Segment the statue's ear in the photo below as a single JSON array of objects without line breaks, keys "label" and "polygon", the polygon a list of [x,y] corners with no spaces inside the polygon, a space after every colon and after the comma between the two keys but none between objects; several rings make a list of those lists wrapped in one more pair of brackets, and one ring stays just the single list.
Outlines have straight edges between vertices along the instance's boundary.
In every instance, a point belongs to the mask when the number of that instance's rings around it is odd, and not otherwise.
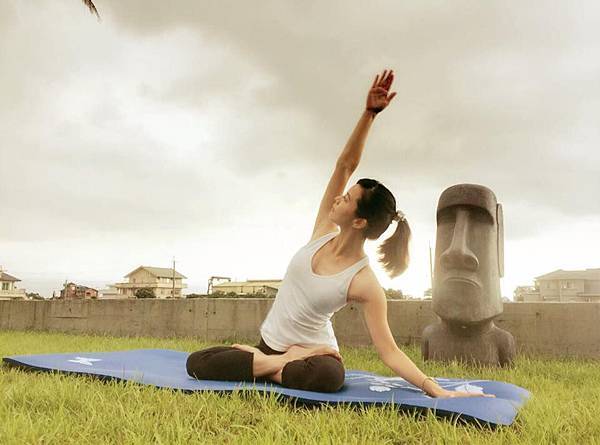
[{"label": "statue's ear", "polygon": [[497,206],[496,216],[497,224],[497,244],[499,276],[502,277],[504,276],[504,234],[503,211],[502,204],[498,203]]}]

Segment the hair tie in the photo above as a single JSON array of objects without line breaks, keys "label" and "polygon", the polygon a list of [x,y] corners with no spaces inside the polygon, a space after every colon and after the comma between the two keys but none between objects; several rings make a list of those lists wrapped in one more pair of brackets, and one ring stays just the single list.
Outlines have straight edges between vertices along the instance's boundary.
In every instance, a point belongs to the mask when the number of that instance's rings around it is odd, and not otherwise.
[{"label": "hair tie", "polygon": [[405,215],[402,211],[398,210],[395,212],[395,216],[393,218],[394,221],[401,222],[406,221],[406,219]]}]

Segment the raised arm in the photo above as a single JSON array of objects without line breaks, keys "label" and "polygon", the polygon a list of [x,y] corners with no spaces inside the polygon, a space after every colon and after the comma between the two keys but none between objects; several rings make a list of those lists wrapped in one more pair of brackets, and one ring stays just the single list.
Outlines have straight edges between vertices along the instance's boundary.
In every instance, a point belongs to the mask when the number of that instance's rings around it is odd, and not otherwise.
[{"label": "raised arm", "polygon": [[[361,294],[366,295],[361,301],[364,316],[371,338],[380,358],[394,373],[414,385],[420,388],[429,395],[433,397],[465,397],[482,396],[480,394],[457,391],[449,391],[442,388],[432,379],[425,375],[403,351],[397,345],[390,330],[387,318],[387,301],[384,291],[376,280],[369,280]],[[484,396],[493,397],[493,395],[484,394]]]},{"label": "raised arm", "polygon": [[336,197],[342,194],[351,176],[359,164],[369,130],[374,119],[379,112],[386,108],[396,93],[388,94],[393,80],[393,71],[384,70],[382,76],[377,75],[368,93],[365,108],[360,118],[337,161],[332,175],[329,181],[320,204],[312,235],[313,239],[335,229],[335,224],[329,220],[328,215]]}]

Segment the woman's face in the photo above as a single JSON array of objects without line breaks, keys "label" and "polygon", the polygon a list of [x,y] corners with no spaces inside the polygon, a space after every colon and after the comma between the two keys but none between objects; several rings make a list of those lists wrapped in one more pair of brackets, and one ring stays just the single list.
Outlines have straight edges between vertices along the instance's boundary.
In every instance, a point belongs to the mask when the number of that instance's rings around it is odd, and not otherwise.
[{"label": "woman's face", "polygon": [[356,184],[351,187],[343,194],[335,197],[334,202],[329,214],[332,221],[341,226],[341,225],[346,224],[356,218],[355,213],[357,206],[357,200],[361,197],[362,191],[362,187],[358,184]]}]

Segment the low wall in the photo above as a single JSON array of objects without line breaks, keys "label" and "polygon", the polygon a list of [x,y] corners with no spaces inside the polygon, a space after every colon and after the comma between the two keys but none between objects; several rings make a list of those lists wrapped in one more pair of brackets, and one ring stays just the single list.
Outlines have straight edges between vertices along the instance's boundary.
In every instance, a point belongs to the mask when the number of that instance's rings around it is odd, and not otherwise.
[{"label": "low wall", "polygon": [[[76,333],[92,333],[122,336],[146,336],[161,337],[190,336],[213,342],[235,339],[259,340],[259,326],[270,309],[273,299],[198,299],[184,300],[112,300],[32,301],[0,301],[0,330],[43,330]],[[600,303],[504,303],[504,312],[495,320],[498,326],[512,333],[521,352],[541,355],[600,358]],[[437,317],[431,310],[431,301],[413,301],[391,300],[388,304],[388,319],[391,330],[398,344],[406,344],[420,341],[421,332],[426,325],[435,321]],[[372,344],[359,305],[349,304],[335,315],[332,321],[339,344],[356,346]]]}]

